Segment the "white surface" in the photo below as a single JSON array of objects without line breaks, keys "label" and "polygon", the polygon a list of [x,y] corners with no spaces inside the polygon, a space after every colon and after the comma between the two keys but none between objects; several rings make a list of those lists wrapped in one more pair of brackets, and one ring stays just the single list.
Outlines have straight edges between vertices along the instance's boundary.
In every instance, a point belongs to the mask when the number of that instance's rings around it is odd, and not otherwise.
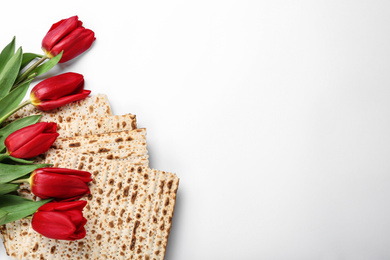
[{"label": "white surface", "polygon": [[[388,1],[229,1],[176,1],[68,1],[37,3],[33,1],[9,1],[2,3],[0,41],[1,48],[15,36],[26,52],[40,52],[41,39],[53,22],[77,14],[87,27],[95,30],[97,39],[91,50],[80,58],[62,67],[55,72],[73,71],[84,74],[87,88],[96,93],[107,93],[115,114],[136,113],[139,127],[146,127],[151,167],[177,173],[181,179],[172,230],[166,256],[166,260],[231,259],[390,259],[390,73],[390,5]],[[7,259],[1,245],[1,259]]]}]

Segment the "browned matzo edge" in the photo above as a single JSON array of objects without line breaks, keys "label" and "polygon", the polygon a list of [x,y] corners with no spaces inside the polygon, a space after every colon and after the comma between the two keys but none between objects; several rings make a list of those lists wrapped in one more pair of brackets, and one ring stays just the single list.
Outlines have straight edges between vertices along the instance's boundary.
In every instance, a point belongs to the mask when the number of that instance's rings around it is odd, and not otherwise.
[{"label": "browned matzo edge", "polygon": [[1,226],[0,227],[0,232],[1,238],[3,242],[4,247],[6,251],[7,255],[9,255],[9,252],[5,242],[7,241],[3,238],[6,236],[7,236],[6,227],[7,226],[3,225]]},{"label": "browned matzo edge", "polygon": [[91,155],[80,155],[62,151],[58,151],[46,159],[47,163],[59,164],[60,167],[78,168],[81,163],[86,167],[93,166],[94,180],[90,187],[92,195],[87,197],[88,204],[84,211],[85,217],[89,220],[86,226],[87,236],[83,240],[75,241],[59,241],[42,237],[30,228],[23,243],[25,247],[18,259],[128,259],[140,256],[144,259],[163,259],[170,231],[178,184],[179,180],[175,174],[150,169],[144,166],[135,166],[130,163],[104,160],[99,160],[99,165],[95,162],[89,163],[89,158],[95,158]]}]

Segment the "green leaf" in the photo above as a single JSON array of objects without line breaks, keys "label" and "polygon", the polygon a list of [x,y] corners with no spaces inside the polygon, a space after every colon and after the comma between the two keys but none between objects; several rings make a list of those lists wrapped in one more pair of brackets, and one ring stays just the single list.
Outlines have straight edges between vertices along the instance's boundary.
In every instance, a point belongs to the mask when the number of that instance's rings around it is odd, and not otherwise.
[{"label": "green leaf", "polygon": [[23,49],[19,48],[15,55],[9,60],[0,74],[0,98],[2,98],[8,94],[16,79],[18,75],[21,63],[22,57],[22,50]]},{"label": "green leaf", "polygon": [[9,213],[6,211],[0,209],[0,223],[1,223],[5,221],[7,216]]},{"label": "green leaf", "polygon": [[27,174],[37,169],[44,167],[49,166],[49,164],[41,164],[21,165],[15,165],[0,163],[0,184],[2,183],[6,183],[10,182]]},{"label": "green leaf", "polygon": [[23,53],[21,65],[21,69],[23,68],[36,58],[41,58],[44,56],[40,54],[30,53]]},{"label": "green leaf", "polygon": [[7,137],[12,133],[24,127],[37,123],[41,117],[41,115],[32,115],[34,116],[30,116],[22,118],[12,122],[4,127],[0,129],[0,152],[2,152],[5,148],[4,142]]},{"label": "green leaf", "polygon": [[0,225],[6,224],[23,218],[33,214],[38,210],[38,208],[52,200],[48,200],[34,201],[20,197],[21,196],[6,194],[8,195],[0,195],[0,210],[8,212],[4,220],[0,222]]},{"label": "green leaf", "polygon": [[25,96],[32,80],[31,78],[30,80],[18,87],[13,90],[1,99],[0,100],[0,118],[3,119],[3,117],[16,108],[21,102]]},{"label": "green leaf", "polygon": [[0,54],[0,74],[1,72],[2,71],[9,60],[14,54],[15,50],[15,37],[13,37],[12,41],[4,48]]},{"label": "green leaf", "polygon": [[36,77],[37,76],[38,76],[45,73],[54,67],[60,60],[63,52],[62,52],[56,56],[52,58],[48,61],[39,66],[33,70],[30,74],[30,75],[33,73],[37,73]]},{"label": "green leaf", "polygon": [[8,183],[4,184],[0,184],[0,195],[3,195],[17,190],[19,186],[18,184],[13,184]]}]

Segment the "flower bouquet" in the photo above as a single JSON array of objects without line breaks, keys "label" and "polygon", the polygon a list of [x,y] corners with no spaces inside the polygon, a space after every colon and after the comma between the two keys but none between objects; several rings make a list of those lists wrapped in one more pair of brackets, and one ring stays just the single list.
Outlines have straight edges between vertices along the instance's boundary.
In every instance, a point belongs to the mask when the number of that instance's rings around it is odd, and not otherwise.
[{"label": "flower bouquet", "polygon": [[[15,38],[3,49],[0,55],[0,124],[3,124],[0,130],[1,136],[0,149],[6,152],[0,155],[0,225],[6,224],[27,217],[32,218],[32,226],[34,230],[50,238],[73,240],[79,239],[85,236],[84,226],[86,222],[81,213],[85,203],[80,203],[75,200],[90,192],[87,184],[91,179],[91,173],[84,171],[80,171],[63,168],[54,168],[49,164],[38,164],[28,160],[48,151],[59,135],[57,131],[57,124],[52,122],[38,122],[41,116],[32,116],[23,118],[4,125],[5,120],[26,105],[31,104],[41,111],[48,111],[85,98],[90,94],[90,90],[84,90],[84,79],[81,74],[73,73],[66,73],[49,78],[36,85],[30,93],[30,99],[22,102],[32,80],[39,75],[46,73],[58,63],[69,61],[90,48],[95,39],[93,31],[84,28],[78,18],[74,16],[60,21],[52,26],[42,41],[43,55],[28,53],[23,53],[20,47],[15,53]],[[19,183],[29,183],[33,194],[43,200],[33,201],[13,194],[19,187]]]}]

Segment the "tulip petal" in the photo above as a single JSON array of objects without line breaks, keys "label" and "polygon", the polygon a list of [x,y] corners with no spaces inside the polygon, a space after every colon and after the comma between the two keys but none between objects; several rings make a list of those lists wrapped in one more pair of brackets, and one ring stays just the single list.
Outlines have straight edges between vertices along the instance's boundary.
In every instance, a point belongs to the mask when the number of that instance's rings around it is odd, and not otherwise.
[{"label": "tulip petal", "polygon": [[65,105],[75,101],[81,100],[87,97],[91,92],[90,90],[83,90],[82,93],[68,96],[63,97],[57,100],[47,101],[43,102],[36,106],[39,110],[46,111],[48,111]]},{"label": "tulip petal", "polygon": [[31,139],[37,135],[43,132],[46,127],[47,122],[40,122],[42,123],[38,123],[25,127],[14,132],[7,137],[5,141],[5,144],[7,148],[10,152],[14,151],[18,149],[24,144],[26,143],[26,140],[30,140]]},{"label": "tulip petal", "polygon": [[87,222],[87,219],[85,218],[83,218],[83,220],[80,224],[77,230],[70,236],[69,235],[69,240],[76,240],[84,238],[86,234],[86,230],[85,230],[84,226]]},{"label": "tulip petal", "polygon": [[57,130],[57,124],[53,122],[45,122],[47,123],[45,128],[43,132],[44,133],[55,133]]},{"label": "tulip petal", "polygon": [[82,211],[85,206],[86,206],[87,202],[88,201],[78,200],[80,201],[64,202],[53,202],[45,204],[39,208],[39,211],[57,211],[76,210]]},{"label": "tulip petal", "polygon": [[78,27],[68,35],[64,38],[51,49],[51,52],[54,56],[62,51],[65,51],[59,63],[63,63],[72,59],[84,52],[90,48],[95,39],[94,33],[92,30],[86,29],[83,27]]},{"label": "tulip petal", "polygon": [[83,216],[82,211],[87,203],[86,201],[75,201],[71,202],[52,202],[42,205],[34,215],[32,221],[32,226],[35,231],[49,238],[65,240],[75,240],[84,238],[86,234],[86,231],[84,227],[87,221]]},{"label": "tulip petal", "polygon": [[34,116],[30,116],[22,118],[12,122],[9,124],[0,129],[0,151],[3,151],[5,148],[5,140],[9,135],[18,130],[38,122],[41,117],[41,115],[32,115]]},{"label": "tulip petal", "polygon": [[59,41],[78,27],[79,25],[77,16],[74,16],[67,19],[64,19],[52,25],[45,37],[43,38],[42,43],[42,48],[45,50],[50,52],[54,45],[59,42]]},{"label": "tulip petal", "polygon": [[64,73],[47,79],[42,81],[38,84],[32,89],[31,94],[34,95],[34,99],[36,99],[42,102],[49,100],[56,100],[64,96],[70,95],[84,86],[84,80],[83,75],[77,73],[69,72],[68,73]]},{"label": "tulip petal", "polygon": [[58,202],[69,202],[73,201],[78,200],[84,196],[88,194],[90,194],[90,192],[88,192],[85,194],[77,196],[64,199],[58,198],[59,199],[55,198],[54,197],[53,201]]},{"label": "tulip petal", "polygon": [[40,174],[36,172],[34,172],[32,180],[31,189],[34,194],[35,195],[43,199],[50,198],[62,199],[66,199],[71,197],[82,196],[90,192],[88,185],[76,176],[47,173]]},{"label": "tulip petal", "polygon": [[85,237],[86,235],[86,231],[84,227],[81,227],[80,229],[75,232],[75,233],[70,236],[69,236],[68,240],[72,240],[72,241],[81,239]]},{"label": "tulip petal", "polygon": [[17,150],[10,153],[11,156],[18,158],[31,158],[39,155],[47,151],[54,142],[59,135],[58,133],[43,133],[33,138],[32,140],[25,144]]},{"label": "tulip petal", "polygon": [[92,181],[90,173],[86,171],[82,171],[78,170],[64,168],[48,167],[44,167],[46,168],[41,168],[35,171],[35,173],[39,174],[48,173],[65,175],[70,176],[76,176],[83,181],[86,182]]},{"label": "tulip petal", "polygon": [[53,30],[63,23],[65,20],[74,19],[72,18],[76,17],[77,21],[78,20],[78,16],[73,16],[72,17],[65,19],[63,19],[58,22],[53,24],[49,30],[48,32],[52,31]]},{"label": "tulip petal", "polygon": [[75,224],[72,222],[70,217],[62,213],[58,212],[41,212],[38,210],[33,216],[32,222],[32,226],[34,230],[48,238],[57,239],[62,239],[66,240],[74,234],[77,229]]},{"label": "tulip petal", "polygon": [[79,210],[67,210],[66,212],[65,210],[63,214],[67,215],[74,224],[75,224],[77,230],[80,226],[84,224],[83,223],[84,220],[82,212]]}]

